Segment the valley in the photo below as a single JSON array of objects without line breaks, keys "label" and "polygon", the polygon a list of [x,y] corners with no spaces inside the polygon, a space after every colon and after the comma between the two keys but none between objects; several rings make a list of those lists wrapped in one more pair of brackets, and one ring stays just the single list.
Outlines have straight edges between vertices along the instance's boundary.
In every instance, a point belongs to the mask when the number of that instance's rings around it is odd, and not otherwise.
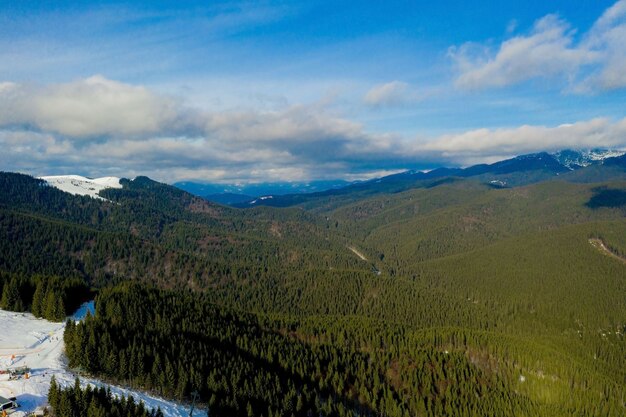
[{"label": "valley", "polygon": [[[240,209],[213,204],[175,188],[142,177],[119,181],[121,188],[105,188],[98,199],[41,186],[37,179],[8,173],[0,175],[0,215],[4,306],[58,315],[48,293],[54,291],[66,303],[87,288],[95,295],[96,316],[83,322],[51,329],[55,336],[63,332],[70,369],[83,369],[85,382],[99,379],[187,404],[197,390],[201,407],[214,415],[306,415],[312,412],[327,415],[503,415],[530,416],[621,415],[624,406],[626,283],[622,254],[626,252],[626,209],[621,198],[626,186],[609,163],[610,181],[583,183],[581,172],[591,169],[596,176],[603,164],[578,169],[576,180],[566,181],[564,176],[513,187],[491,187],[491,178],[445,178],[382,186],[388,179],[369,185],[298,197],[304,199],[294,207],[259,207]],[[165,403],[139,396],[149,408],[158,403],[165,415],[180,416]],[[32,400],[38,404],[46,400],[43,387]],[[75,277],[71,286],[53,276]]]},{"label": "valley", "polygon": [[0,8],[0,417],[626,417],[626,25],[626,0],[525,2],[515,1],[281,1],[5,1]]}]

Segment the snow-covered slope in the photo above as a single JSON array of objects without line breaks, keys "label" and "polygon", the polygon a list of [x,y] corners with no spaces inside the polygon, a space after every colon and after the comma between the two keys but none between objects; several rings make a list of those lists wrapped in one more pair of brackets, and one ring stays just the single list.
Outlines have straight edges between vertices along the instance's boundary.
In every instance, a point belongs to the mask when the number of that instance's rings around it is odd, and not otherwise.
[{"label": "snow-covered slope", "polygon": [[63,175],[61,176],[44,176],[39,178],[45,181],[50,185],[70,194],[77,195],[90,196],[94,198],[104,199],[97,194],[102,190],[109,188],[122,188],[120,182],[120,178],[114,177],[105,177],[93,179],[88,178],[77,175]]},{"label": "snow-covered slope", "polygon": [[[15,396],[20,406],[17,412],[10,415],[14,417],[24,417],[37,408],[46,404],[51,377],[54,375],[57,382],[64,386],[71,386],[74,382],[75,375],[66,368],[66,359],[64,353],[63,333],[65,328],[65,323],[55,323],[35,318],[31,313],[17,313],[0,310],[0,322],[2,326],[0,333],[0,370],[26,366],[32,369],[28,379],[8,380],[8,374],[0,374],[0,396],[7,398]],[[115,396],[132,396],[137,401],[141,401],[149,408],[160,407],[166,417],[185,417],[189,415],[189,409],[185,406],[143,393],[116,386],[109,385],[95,379],[81,378],[82,385],[102,386],[109,387]],[[75,320],[82,320],[89,310],[93,315],[93,302],[84,304],[71,318]],[[206,415],[206,411],[197,410],[194,415]]]},{"label": "snow-covered slope", "polygon": [[587,149],[585,150],[564,150],[554,153],[553,156],[563,165],[571,169],[575,169],[588,166],[593,164],[600,163],[606,159],[614,157],[618,157],[624,155],[626,151],[619,150],[597,149]]}]

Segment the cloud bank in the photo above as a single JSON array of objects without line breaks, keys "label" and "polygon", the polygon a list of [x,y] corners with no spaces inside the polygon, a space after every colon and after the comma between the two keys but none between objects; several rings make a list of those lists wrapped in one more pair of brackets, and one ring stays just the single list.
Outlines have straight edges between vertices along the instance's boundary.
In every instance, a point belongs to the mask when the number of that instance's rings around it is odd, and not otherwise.
[{"label": "cloud bank", "polygon": [[423,144],[416,145],[413,152],[434,155],[446,160],[459,162],[465,165],[476,163],[493,161],[506,157],[542,151],[553,151],[571,148],[586,149],[600,147],[615,149],[624,149],[626,145],[626,118],[616,121],[612,121],[604,117],[570,124],[565,124],[554,127],[528,125],[505,129],[478,129],[451,135],[445,135]]},{"label": "cloud bank", "polygon": [[321,105],[291,105],[276,111],[237,110],[213,112],[187,106],[181,100],[155,93],[144,87],[126,84],[97,76],[68,83],[40,86],[5,83],[0,84],[0,146],[7,150],[0,158],[3,167],[37,174],[80,171],[88,175],[150,173],[164,180],[191,179],[222,180],[302,180],[310,178],[339,177],[355,171],[367,176],[371,166],[385,165],[379,156],[393,153],[391,136],[367,134],[361,125],[330,113]]},{"label": "cloud bank", "polygon": [[548,15],[536,21],[529,33],[512,37],[501,43],[495,52],[485,44],[468,43],[449,49],[449,54],[455,63],[459,72],[455,82],[456,86],[462,89],[479,89],[505,87],[533,79],[560,79],[566,84],[565,90],[577,93],[589,93],[617,89],[626,87],[626,25],[626,0],[620,0],[602,14],[587,32],[580,34],[567,22],[556,15]]},{"label": "cloud bank", "polygon": [[43,86],[33,86],[4,83],[0,88],[0,125],[30,127],[38,130],[51,132],[74,138],[87,138],[99,136],[141,136],[167,131],[173,132],[190,127],[193,123],[189,118],[193,115],[181,108],[181,104],[174,99],[157,95],[142,86],[134,86],[113,81],[100,76],[94,76],[89,78],[68,83]]},{"label": "cloud bank", "polygon": [[279,110],[263,112],[252,110],[208,111],[187,106],[182,100],[156,93],[145,87],[126,84],[97,76],[68,83],[39,86],[0,82],[0,164],[3,170],[27,172],[35,175],[73,173],[90,176],[111,175],[125,176],[148,175],[164,181],[197,180],[231,182],[277,180],[283,181],[331,178],[366,178],[403,169],[431,167],[437,165],[466,165],[524,153],[571,147],[626,147],[626,120],[594,119],[561,126],[524,126],[505,129],[481,129],[431,138],[426,138],[367,132],[361,124],[339,116],[320,104],[286,106]]}]

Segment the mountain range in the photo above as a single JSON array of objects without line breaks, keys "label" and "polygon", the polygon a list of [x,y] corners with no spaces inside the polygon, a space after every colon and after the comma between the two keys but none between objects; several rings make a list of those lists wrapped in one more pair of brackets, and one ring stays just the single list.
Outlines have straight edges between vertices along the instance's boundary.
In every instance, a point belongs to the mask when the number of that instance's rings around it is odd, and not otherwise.
[{"label": "mountain range", "polygon": [[[398,192],[415,186],[420,182],[426,187],[436,183],[423,183],[424,181],[442,179],[452,180],[456,178],[474,178],[495,187],[505,187],[525,185],[558,177],[572,181],[593,181],[599,175],[594,173],[594,167],[602,167],[600,176],[604,178],[625,178],[622,168],[626,168],[626,152],[620,151],[595,149],[593,150],[566,150],[553,153],[543,152],[519,156],[490,164],[481,164],[463,168],[439,168],[429,171],[420,171],[410,170],[389,176],[347,185],[343,187],[311,193],[300,193],[276,195],[265,195],[260,198],[256,197],[247,201],[231,203],[236,207],[250,207],[262,205],[280,207],[290,206],[325,197],[350,194],[354,192],[361,194],[372,194],[389,191]],[[590,168],[584,171],[580,168]]]},{"label": "mountain range", "polygon": [[189,182],[176,182],[173,185],[192,194],[205,198],[210,201],[222,204],[231,205],[247,202],[261,196],[290,194],[309,193],[344,187],[350,183],[343,180],[329,180],[325,181],[297,182],[279,182],[240,184],[221,184]]}]

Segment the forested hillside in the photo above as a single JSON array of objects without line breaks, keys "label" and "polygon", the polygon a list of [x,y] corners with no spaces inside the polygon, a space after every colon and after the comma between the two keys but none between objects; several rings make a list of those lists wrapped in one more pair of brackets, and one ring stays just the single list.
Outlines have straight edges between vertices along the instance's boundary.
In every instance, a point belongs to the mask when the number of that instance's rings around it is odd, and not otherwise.
[{"label": "forested hillside", "polygon": [[0,259],[5,309],[30,309],[44,316],[59,312],[47,302],[90,287],[97,292],[96,315],[81,324],[67,323],[66,344],[70,365],[87,373],[185,401],[195,389],[213,415],[296,416],[320,415],[453,416],[622,416],[626,411],[626,239],[626,184],[622,182],[586,183],[551,181],[511,188],[494,187],[474,178],[431,179],[371,193],[359,189],[353,194],[345,191],[293,208],[260,207],[242,210],[213,205],[174,188],[141,177],[123,183],[124,188],[105,190],[102,201],[65,194],[25,175],[0,174]]},{"label": "forested hillside", "polygon": [[53,416],[60,417],[164,417],[160,410],[146,410],[143,404],[135,402],[132,397],[126,398],[115,398],[102,387],[97,389],[89,386],[83,390],[80,386],[80,381],[77,379],[74,387],[63,388],[58,385],[53,376],[48,394],[48,401],[53,410]]},{"label": "forested hillside", "polygon": [[88,287],[82,279],[65,276],[56,276],[11,274],[0,271],[0,308],[7,310],[20,312],[30,310],[35,316],[54,321],[61,321],[81,304],[92,296]]},{"label": "forested hillside", "polygon": [[[379,414],[393,416],[418,415],[532,416],[585,415],[618,415],[622,414],[623,342],[617,334],[604,342],[599,335],[566,335],[559,346],[555,338],[530,337],[498,330],[474,330],[470,327],[420,327],[358,316],[308,316],[297,320],[283,315],[249,314],[214,305],[200,295],[166,292],[134,286],[122,286],[101,293],[97,299],[97,316],[78,325],[68,322],[65,338],[71,365],[116,381],[148,389],[173,398],[184,399],[192,387],[199,390],[214,415],[328,415]],[[594,353],[602,363],[593,364],[585,356]],[[614,353],[606,347],[616,343]]]},{"label": "forested hillside", "polygon": [[264,208],[242,211],[214,205],[175,188],[140,177],[132,181],[125,181],[123,189],[102,192],[110,201],[98,201],[87,197],[73,196],[46,185],[41,181],[24,175],[4,173],[0,176],[0,242],[3,255],[0,259],[0,268],[12,272],[31,274],[38,273],[80,276],[96,286],[128,278],[154,281],[166,286],[189,286],[203,288],[225,281],[250,279],[271,269],[287,273],[315,268],[332,269],[366,269],[330,234],[328,222],[297,209],[275,211]]}]

